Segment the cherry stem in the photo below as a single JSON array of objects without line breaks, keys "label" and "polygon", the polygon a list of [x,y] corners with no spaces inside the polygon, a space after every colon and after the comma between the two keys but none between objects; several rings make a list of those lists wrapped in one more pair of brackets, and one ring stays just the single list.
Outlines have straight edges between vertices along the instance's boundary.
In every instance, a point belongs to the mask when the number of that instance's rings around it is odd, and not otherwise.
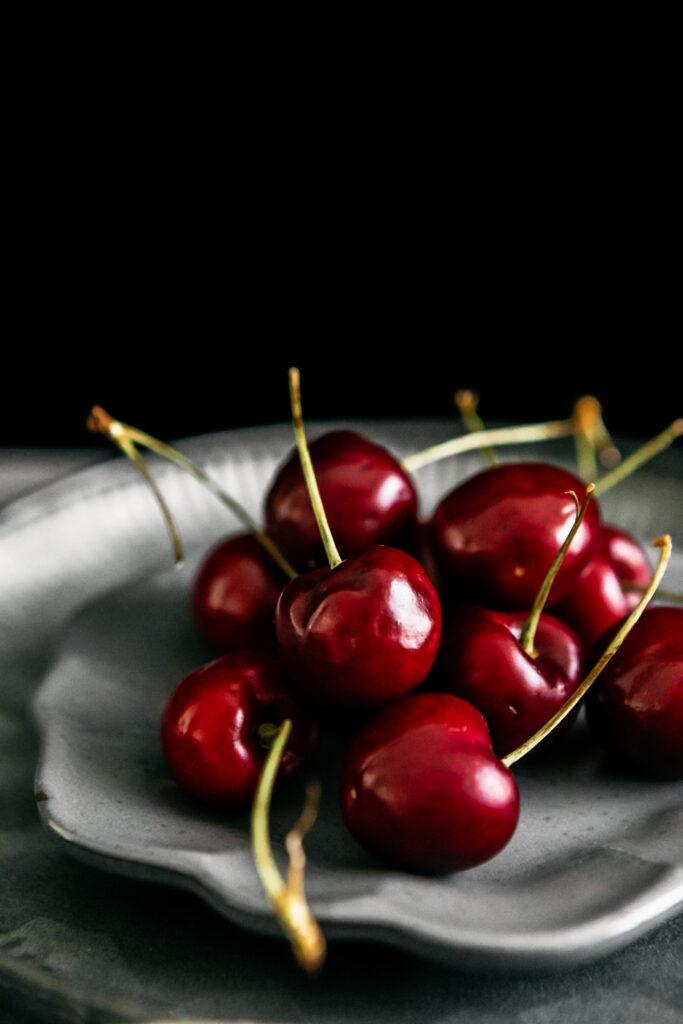
[{"label": "cherry stem", "polygon": [[[470,390],[462,389],[457,391],[454,397],[454,401],[460,413],[463,423],[467,430],[473,433],[485,430],[484,424],[477,412],[479,396]],[[493,449],[490,445],[482,445],[480,450],[486,463],[491,466],[496,465],[498,460]]]},{"label": "cherry stem", "polygon": [[570,436],[573,431],[573,421],[569,419],[538,424],[481,430],[451,439],[404,458],[401,464],[405,471],[410,472],[451,456],[474,450],[487,445],[508,445],[548,440]]},{"label": "cherry stem", "polygon": [[101,407],[94,406],[86,422],[89,430],[107,435],[134,464],[150,486],[160,506],[172,539],[177,563],[182,561],[182,550],[178,533],[169,510],[143,458],[134,445],[140,445],[165,458],[193,476],[213,493],[240,521],[270,555],[290,579],[296,578],[297,573],[267,535],[258,527],[245,508],[223,490],[206,472],[177,450],[140,430],[116,420]]},{"label": "cherry stem", "polygon": [[601,495],[635,471],[673,443],[683,432],[683,418],[679,418],[672,423],[663,431],[625,459],[611,471],[603,476],[596,484],[596,496]]},{"label": "cherry stem", "polygon": [[289,371],[289,384],[291,408],[294,431],[302,470],[316,520],[330,568],[334,568],[340,564],[342,560],[333,537],[321,498],[306,438],[303,420],[300,391],[300,378],[299,369],[292,367]]},{"label": "cherry stem", "polygon": [[326,943],[323,935],[307,904],[304,887],[305,855],[303,847],[303,838],[316,819],[320,790],[318,783],[308,786],[304,808],[298,821],[284,840],[289,862],[287,882],[282,878],[272,851],[269,828],[269,814],[275,778],[292,728],[292,719],[286,719],[280,726],[264,763],[252,807],[251,824],[251,836],[255,863],[266,893],[274,908],[277,918],[289,940],[298,963],[309,972],[319,968],[325,959]]},{"label": "cherry stem", "polygon": [[532,657],[536,657],[534,641],[541,615],[553,583],[565,556],[580,526],[595,488],[591,482],[587,487],[583,502],[580,507],[576,494],[572,491],[565,492],[573,496],[576,506],[576,517],[574,523],[552,563],[540,588],[520,636],[520,643],[525,653]]},{"label": "cherry stem", "polygon": [[584,480],[594,480],[598,475],[598,460],[602,466],[614,467],[619,461],[620,455],[607,430],[602,417],[602,407],[598,399],[591,395],[584,395],[575,402],[573,416],[575,449],[579,476]]},{"label": "cherry stem", "polygon": [[573,709],[579,702],[621,645],[642,614],[652,598],[665,571],[670,557],[672,545],[671,537],[667,534],[653,542],[653,546],[660,548],[659,561],[649,585],[638,604],[625,620],[597,662],[579,686],[560,709],[535,733],[516,749],[502,759],[503,763],[508,767],[527,754],[548,735]]}]

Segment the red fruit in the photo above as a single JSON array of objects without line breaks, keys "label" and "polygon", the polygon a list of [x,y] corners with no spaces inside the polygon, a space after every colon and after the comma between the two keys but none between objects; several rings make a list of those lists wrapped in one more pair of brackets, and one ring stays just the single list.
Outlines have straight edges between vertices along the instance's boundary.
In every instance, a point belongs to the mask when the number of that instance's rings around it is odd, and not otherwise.
[{"label": "red fruit", "polygon": [[[505,608],[530,608],[545,576],[576,516],[575,502],[568,490],[583,495],[586,486],[573,475],[559,468],[543,463],[512,463],[497,465],[480,472],[455,488],[441,501],[432,518],[432,536],[435,555],[446,573],[475,586],[485,595],[487,605]],[[548,606],[568,591],[592,552],[600,522],[598,504],[593,500],[553,583]]]},{"label": "red fruit", "polygon": [[647,608],[603,671],[587,697],[587,717],[592,730],[600,743],[617,761],[642,774],[660,776],[683,776],[683,609],[663,606]]},{"label": "red fruit", "polygon": [[349,745],[341,772],[340,795],[343,818],[354,839],[370,853],[411,871],[441,873],[471,868],[493,857],[508,843],[516,827],[519,811],[518,789],[512,773],[493,753],[485,719],[469,703],[448,694],[413,694],[384,709],[365,724]]},{"label": "red fruit", "polygon": [[252,534],[240,534],[223,541],[208,554],[197,573],[192,590],[191,601],[194,618],[198,628],[211,645],[222,651],[247,649],[275,651],[274,612],[278,597],[288,578],[276,564],[272,557]]},{"label": "red fruit", "polygon": [[434,673],[436,686],[469,702],[479,710],[487,722],[495,752],[502,757],[520,746],[554,715],[580,683],[582,676],[582,646],[571,628],[552,616],[542,613],[535,633],[534,646],[537,658],[525,653],[519,641],[527,618],[526,612],[500,612],[471,607],[455,611],[448,620]]},{"label": "red fruit", "polygon": [[[413,483],[396,458],[385,449],[350,429],[327,432],[310,444],[309,450],[322,500],[332,533],[342,557],[349,557],[372,545],[383,544],[406,547],[417,512],[417,493]],[[266,496],[265,509],[265,529],[278,548],[297,565],[306,568],[327,563],[319,530],[301,468],[299,453],[295,450],[278,472]]]},{"label": "red fruit", "polygon": [[624,590],[622,583],[633,583],[644,588],[649,583],[652,571],[645,551],[631,535],[615,527],[604,525],[599,534],[599,546],[579,574],[569,593],[555,605],[555,613],[572,627],[588,650],[592,648],[603,634],[612,626],[623,619],[637,604],[640,596],[637,592]]},{"label": "red fruit", "polygon": [[375,546],[331,569],[322,568],[293,579],[283,590],[276,609],[276,631],[280,653],[295,685],[321,707],[350,714],[375,708],[407,694],[424,680],[436,657],[441,629],[441,609],[438,597],[422,566],[407,553],[385,546]]},{"label": "red fruit", "polygon": [[162,747],[171,770],[182,787],[205,802],[231,808],[248,806],[254,794],[267,750],[259,737],[259,728],[264,725],[279,726],[285,718],[292,718],[293,725],[289,743],[282,760],[278,778],[289,778],[312,754],[318,742],[318,725],[298,704],[292,696],[289,683],[279,662],[270,655],[247,650],[227,654],[194,671],[179,684],[169,699],[162,716],[161,731]]}]

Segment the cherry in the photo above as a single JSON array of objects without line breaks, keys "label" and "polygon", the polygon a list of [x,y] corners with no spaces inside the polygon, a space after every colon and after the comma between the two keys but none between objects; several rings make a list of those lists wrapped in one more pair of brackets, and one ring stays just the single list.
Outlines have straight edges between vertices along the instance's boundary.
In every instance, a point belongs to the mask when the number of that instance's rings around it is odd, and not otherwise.
[{"label": "cherry", "polygon": [[414,693],[376,713],[353,737],[345,755],[340,778],[340,798],[343,818],[353,838],[372,854],[410,871],[441,873],[471,868],[493,857],[508,843],[516,828],[519,811],[518,787],[510,770],[494,755],[485,719],[472,705],[450,694]]},{"label": "cherry", "polygon": [[203,561],[195,577],[191,594],[191,606],[197,627],[210,644],[221,651],[248,649],[274,651],[276,646],[274,623],[275,606],[280,593],[289,579],[254,535],[248,532],[225,539],[210,551]]},{"label": "cherry", "polygon": [[441,606],[436,592],[422,566],[407,553],[385,546],[375,546],[330,568],[320,568],[288,582],[277,603],[275,621],[279,651],[296,686],[322,708],[351,714],[372,709],[409,693],[425,679],[436,657],[441,631]]},{"label": "cherry", "polygon": [[[325,433],[310,444],[309,451],[323,504],[340,553],[347,558],[372,545],[381,544],[402,547],[407,543],[417,512],[418,499],[414,484],[397,459],[384,448],[352,430],[336,430]],[[325,553],[296,448],[276,475],[267,493],[265,501],[265,529],[275,544],[297,565],[307,569],[325,563]]]},{"label": "cherry", "polygon": [[[608,629],[622,619],[639,601],[638,589],[647,585],[651,575],[651,568],[645,551],[634,537],[620,528],[604,524],[600,530],[595,552],[580,572],[571,589],[554,608],[555,614],[572,627],[587,649],[591,649]],[[625,589],[624,584],[633,584],[635,589]]]},{"label": "cherry", "polygon": [[438,596],[423,567],[409,554],[385,545],[374,545],[342,562],[324,507],[306,438],[302,417],[298,371],[292,367],[289,379],[293,423],[301,466],[314,515],[329,565],[290,580],[277,601],[275,620],[278,648],[294,681],[319,707],[348,714],[361,713],[396,699],[416,688],[425,678],[435,659],[441,632],[441,608]]},{"label": "cherry", "polygon": [[[491,606],[505,608],[527,608],[531,606],[559,546],[567,534],[575,515],[575,505],[571,494],[584,486],[573,474],[549,464],[528,462],[501,464],[482,470],[452,490],[437,506],[431,521],[433,548],[444,572],[479,588]],[[593,501],[553,584],[552,601],[567,592],[590,556],[598,534],[600,516],[597,504]]]},{"label": "cherry", "polygon": [[527,617],[525,611],[502,612],[472,606],[455,610],[444,626],[444,636],[433,675],[428,682],[473,704],[483,715],[489,727],[494,751],[501,756],[518,746],[544,724],[577,687],[581,679],[583,656],[581,643],[570,627],[551,615],[541,614],[535,636],[533,657],[522,648],[520,640]]},{"label": "cherry", "polygon": [[600,743],[616,761],[643,774],[659,776],[683,776],[683,609],[662,606],[648,608],[604,670],[600,679],[587,699],[587,716],[590,727]]},{"label": "cherry", "polygon": [[290,683],[279,661],[270,654],[249,651],[228,653],[197,669],[179,683],[164,708],[161,724],[162,748],[173,774],[184,789],[204,802],[231,808],[248,806],[254,795],[272,734],[285,718],[292,718],[293,725],[290,743],[282,758],[281,777],[288,778],[311,756],[317,746],[319,731],[317,721],[301,708],[292,695]]}]

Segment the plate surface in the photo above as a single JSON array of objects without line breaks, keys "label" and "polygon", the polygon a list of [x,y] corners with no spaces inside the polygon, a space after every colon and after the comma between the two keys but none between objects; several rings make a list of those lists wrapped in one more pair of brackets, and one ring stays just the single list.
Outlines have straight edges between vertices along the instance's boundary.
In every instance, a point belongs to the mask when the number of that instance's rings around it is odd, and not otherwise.
[{"label": "plate surface", "polygon": [[[169,569],[169,544],[155,504],[129,464],[116,459],[15,504],[0,525],[0,554],[5,553],[10,583],[0,619],[19,635],[28,614],[59,638],[58,652],[34,702],[42,740],[37,782],[42,820],[78,856],[106,869],[153,881],[169,882],[196,891],[230,919],[258,932],[278,933],[253,866],[246,815],[233,818],[201,808],[179,790],[169,775],[159,748],[158,723],[167,695],[185,674],[212,655],[195,636],[188,614],[188,591],[197,562],[209,545],[237,527],[227,512],[191,478],[160,462],[156,476],[179,523],[189,560],[181,571]],[[621,778],[610,770],[579,723],[549,763],[516,767],[522,810],[518,829],[509,846],[490,863],[461,874],[433,880],[386,869],[360,851],[346,833],[337,809],[336,772],[342,748],[341,737],[330,736],[311,771],[323,780],[321,816],[307,841],[307,886],[311,907],[329,937],[374,939],[456,964],[490,968],[553,967],[585,961],[625,945],[683,907],[683,784]],[[666,531],[673,534],[675,551],[665,585],[683,589],[682,480],[674,473],[679,463],[669,457],[624,483],[601,502],[605,516],[648,541]],[[194,439],[181,446],[259,517],[263,493],[274,468],[293,443],[288,427],[270,427]],[[452,435],[451,423],[357,424],[401,456]],[[451,485],[480,467],[474,454],[428,467],[416,474],[425,513]],[[277,844],[300,811],[301,787],[296,785],[275,803],[272,828]],[[571,450],[560,442],[502,453],[507,458],[548,458],[571,465]],[[310,437],[333,425],[311,424]]]}]

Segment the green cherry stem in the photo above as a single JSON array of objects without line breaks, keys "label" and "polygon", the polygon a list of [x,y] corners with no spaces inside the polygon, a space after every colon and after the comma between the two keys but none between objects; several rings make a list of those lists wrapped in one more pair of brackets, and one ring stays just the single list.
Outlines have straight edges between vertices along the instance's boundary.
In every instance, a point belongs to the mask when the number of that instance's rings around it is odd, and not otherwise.
[{"label": "green cherry stem", "polygon": [[326,952],[326,942],[317,922],[311,913],[306,900],[304,888],[305,853],[303,847],[303,838],[315,820],[319,796],[319,785],[309,786],[302,816],[284,840],[290,863],[286,882],[281,876],[272,851],[269,826],[269,815],[274,783],[292,726],[291,719],[286,719],[279,728],[265,760],[252,806],[251,821],[251,839],[255,864],[265,891],[275,911],[276,916],[289,940],[298,963],[307,971],[315,971],[323,964]]},{"label": "green cherry stem", "polygon": [[[470,433],[483,431],[485,426],[477,411],[479,396],[475,393],[467,389],[460,389],[455,394],[454,401],[459,411],[464,425]],[[487,444],[481,446],[481,451],[484,461],[490,466],[496,465],[498,460],[492,447]]]},{"label": "green cherry stem", "polygon": [[658,565],[654,572],[650,583],[638,604],[624,621],[622,625],[592,669],[574,692],[560,709],[534,734],[516,749],[502,759],[503,763],[509,767],[532,750],[539,743],[569,714],[582,698],[621,645],[646,608],[654,594],[665,571],[670,557],[672,545],[671,537],[667,534],[652,543],[660,549]]},{"label": "green cherry stem", "polygon": [[302,470],[318,527],[330,567],[334,568],[340,564],[342,560],[333,537],[321,498],[306,438],[303,420],[300,391],[300,377],[299,370],[294,367],[289,369],[289,385],[292,419]]},{"label": "green cherry stem", "polygon": [[88,429],[107,435],[131,462],[144,478],[156,500],[167,528],[171,541],[176,565],[180,566],[183,562],[183,550],[178,531],[169,508],[144,459],[135,446],[130,435],[130,428],[114,419],[99,406],[94,406],[90,413],[87,422]]},{"label": "green cherry stem", "polygon": [[595,496],[600,496],[671,445],[683,432],[683,418],[678,418],[659,434],[646,443],[626,458],[617,466],[598,480],[596,484]]},{"label": "green cherry stem", "polygon": [[536,424],[480,430],[448,440],[402,459],[402,467],[409,473],[435,462],[459,454],[491,445],[509,445],[534,442],[570,436],[573,431],[573,421],[569,419]]},{"label": "green cherry stem", "polygon": [[551,565],[537,595],[520,637],[520,644],[525,652],[532,657],[536,656],[534,645],[535,636],[543,609],[546,603],[552,585],[563,560],[583,520],[589,502],[594,491],[594,486],[591,482],[587,487],[584,499],[580,507],[577,496],[573,491],[567,492],[573,496],[576,506],[576,518],[569,532]]},{"label": "green cherry stem", "polygon": [[606,428],[602,415],[602,407],[597,398],[591,395],[585,395],[576,400],[573,413],[574,433],[574,440],[578,473],[583,480],[595,480],[598,475],[598,461],[602,466],[613,467],[619,462],[620,456]]},{"label": "green cherry stem", "polygon": [[169,510],[142,455],[137,451],[137,444],[170,461],[193,476],[230,510],[271,556],[289,578],[293,579],[297,573],[267,535],[258,527],[245,508],[220,487],[204,470],[171,446],[136,428],[116,420],[100,406],[93,406],[87,421],[88,430],[105,434],[127,456],[143,476],[152,490],[160,507],[172,539],[176,561],[182,562],[182,549],[178,533]]}]

